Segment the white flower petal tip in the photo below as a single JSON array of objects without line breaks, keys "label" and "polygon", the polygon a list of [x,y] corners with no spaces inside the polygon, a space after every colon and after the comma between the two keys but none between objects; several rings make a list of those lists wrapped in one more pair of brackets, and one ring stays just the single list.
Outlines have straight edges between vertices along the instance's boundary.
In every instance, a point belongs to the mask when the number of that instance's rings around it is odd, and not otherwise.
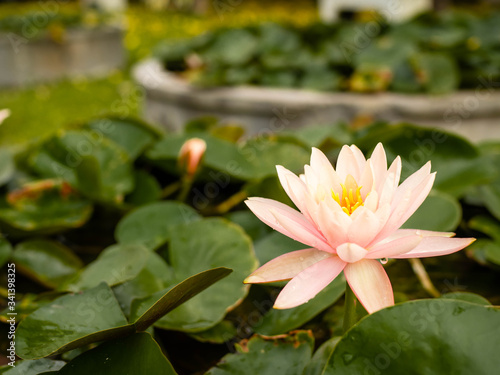
[{"label": "white flower petal tip", "polygon": [[243,282],[245,284],[263,283],[267,282],[266,281],[266,280],[258,276],[249,275]]},{"label": "white flower petal tip", "polygon": [[343,261],[347,263],[351,263],[359,261],[365,257],[368,253],[368,251],[362,247],[354,243],[345,243],[337,247],[337,254]]}]

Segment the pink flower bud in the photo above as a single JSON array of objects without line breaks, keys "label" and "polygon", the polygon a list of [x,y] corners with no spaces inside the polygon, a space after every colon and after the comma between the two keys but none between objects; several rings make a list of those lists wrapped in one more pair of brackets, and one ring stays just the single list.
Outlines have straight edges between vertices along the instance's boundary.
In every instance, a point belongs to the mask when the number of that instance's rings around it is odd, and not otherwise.
[{"label": "pink flower bud", "polygon": [[199,166],[201,160],[206,150],[206,143],[204,140],[197,138],[191,138],[184,143],[180,150],[179,155],[179,164],[181,168],[185,171],[188,176],[193,176],[196,172]]}]

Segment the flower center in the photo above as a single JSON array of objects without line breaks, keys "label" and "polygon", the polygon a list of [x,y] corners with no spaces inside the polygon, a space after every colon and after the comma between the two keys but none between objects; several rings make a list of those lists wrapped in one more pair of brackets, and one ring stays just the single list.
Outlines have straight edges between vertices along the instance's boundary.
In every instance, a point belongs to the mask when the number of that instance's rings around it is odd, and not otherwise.
[{"label": "flower center", "polygon": [[342,194],[340,197],[332,188],[332,196],[335,201],[340,205],[342,209],[346,214],[350,215],[359,207],[363,205],[363,200],[360,191],[363,186],[358,186],[354,178],[350,175],[348,175],[344,184],[340,183],[342,190]]}]

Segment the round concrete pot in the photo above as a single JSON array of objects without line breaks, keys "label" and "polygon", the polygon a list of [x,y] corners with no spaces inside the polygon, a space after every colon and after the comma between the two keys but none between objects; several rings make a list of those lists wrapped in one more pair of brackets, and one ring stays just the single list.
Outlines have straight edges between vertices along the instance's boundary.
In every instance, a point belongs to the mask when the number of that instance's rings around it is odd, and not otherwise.
[{"label": "round concrete pot", "polygon": [[28,38],[12,33],[0,33],[0,86],[6,87],[23,85],[41,82],[47,82],[68,77],[79,77],[84,76],[95,77],[104,76],[113,70],[122,66],[125,58],[125,53],[122,42],[123,38],[123,29],[112,26],[103,26],[91,29],[83,28],[75,28],[66,30],[63,41],[58,43],[46,35],[34,38]]},{"label": "round concrete pot", "polygon": [[177,75],[164,70],[157,60],[147,60],[137,65],[133,71],[133,76],[144,91],[144,115],[147,120],[173,130],[181,129],[188,119],[208,115],[218,116],[222,121],[240,123],[246,127],[249,134],[301,127],[315,124],[327,124],[342,120],[350,122],[357,118],[364,117],[368,119],[396,122],[402,121],[452,131],[474,141],[500,138],[500,91],[494,90],[499,84],[490,80],[486,77],[478,79],[478,89],[458,92],[444,96],[420,95],[409,95],[393,93],[365,94],[316,92],[298,89],[279,89],[251,86],[207,88],[200,88],[193,86]]}]

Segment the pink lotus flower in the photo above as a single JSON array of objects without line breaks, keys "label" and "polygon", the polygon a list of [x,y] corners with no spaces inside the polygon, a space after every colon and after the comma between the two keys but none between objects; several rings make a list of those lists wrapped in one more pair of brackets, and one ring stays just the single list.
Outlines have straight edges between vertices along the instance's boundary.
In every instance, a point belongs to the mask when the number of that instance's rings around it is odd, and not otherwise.
[{"label": "pink lotus flower", "polygon": [[310,247],[306,249],[287,253],[270,261],[255,271],[246,279],[244,283],[261,283],[286,280],[291,280],[280,293],[273,306],[278,309],[292,308],[307,302],[330,283],[343,271],[349,285],[358,299],[369,313],[394,304],[394,298],[391,283],[379,259],[396,258],[416,258],[451,254],[473,243],[474,238],[451,238],[455,233],[434,232],[415,229],[399,229],[423,202],[431,190],[436,174],[430,172],[431,166],[429,162],[399,185],[402,159],[398,156],[388,169],[384,147],[379,143],[368,161],[356,146],[344,146],[340,152],[335,170],[327,158],[319,149],[313,148],[310,165],[305,165],[305,173],[298,176],[281,166],[277,166],[280,182],[288,195],[300,211],[299,212],[282,203],[264,198],[250,198],[245,203],[261,221],[285,235]]}]

